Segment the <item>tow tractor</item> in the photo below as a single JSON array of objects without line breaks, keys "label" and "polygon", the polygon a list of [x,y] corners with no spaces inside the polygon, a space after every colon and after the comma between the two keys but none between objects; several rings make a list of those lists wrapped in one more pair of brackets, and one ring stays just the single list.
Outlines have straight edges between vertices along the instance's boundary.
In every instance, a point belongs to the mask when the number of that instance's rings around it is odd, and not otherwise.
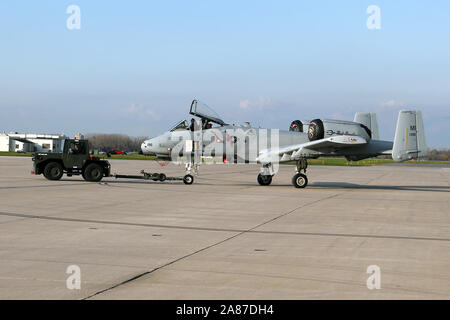
[{"label": "tow tractor", "polygon": [[186,165],[186,174],[182,177],[171,177],[167,176],[163,173],[152,173],[142,170],[140,175],[133,175],[111,174],[111,166],[109,161],[92,156],[89,151],[90,149],[89,141],[82,139],[65,139],[64,144],[63,153],[45,152],[38,152],[34,153],[32,158],[33,164],[33,169],[31,173],[37,175],[43,174],[48,180],[60,180],[65,173],[69,177],[76,175],[82,175],[85,181],[94,182],[99,182],[105,177],[113,177],[117,179],[121,178],[132,179],[140,179],[156,181],[182,181],[188,185],[194,183],[194,178],[190,171],[191,166]]}]

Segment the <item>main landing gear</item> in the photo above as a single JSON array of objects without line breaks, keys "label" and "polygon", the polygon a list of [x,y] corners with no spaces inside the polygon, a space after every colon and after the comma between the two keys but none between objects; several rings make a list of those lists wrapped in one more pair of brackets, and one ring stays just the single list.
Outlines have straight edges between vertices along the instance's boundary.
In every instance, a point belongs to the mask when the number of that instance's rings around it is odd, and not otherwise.
[{"label": "main landing gear", "polygon": [[[304,188],[308,185],[308,180],[306,175],[307,163],[307,159],[302,158],[296,161],[296,173],[292,179],[292,184],[297,188]],[[257,180],[260,185],[265,186],[270,185],[272,181],[272,178],[274,175],[273,165],[271,163],[267,164],[264,164],[261,171],[258,175]],[[303,171],[305,173],[300,173]]]},{"label": "main landing gear", "polygon": [[[296,165],[296,173],[293,177],[292,180],[292,184],[297,188],[304,188],[308,185],[308,180],[306,175],[307,163],[307,159],[302,158],[302,159],[297,160]],[[303,169],[304,174],[300,173]]]}]

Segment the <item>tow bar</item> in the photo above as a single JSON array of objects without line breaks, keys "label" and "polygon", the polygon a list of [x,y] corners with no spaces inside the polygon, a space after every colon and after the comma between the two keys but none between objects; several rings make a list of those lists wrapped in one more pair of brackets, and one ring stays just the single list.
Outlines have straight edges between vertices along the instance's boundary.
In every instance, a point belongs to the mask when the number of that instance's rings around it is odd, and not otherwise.
[{"label": "tow bar", "polygon": [[184,184],[189,185],[193,183],[194,182],[194,178],[191,174],[187,174],[182,177],[169,177],[167,176],[163,173],[155,173],[145,172],[144,170],[140,170],[142,175],[130,175],[114,174],[110,176],[117,178],[116,179],[122,178],[129,179],[141,179],[145,180],[162,181],[160,182],[167,181],[183,181]]}]

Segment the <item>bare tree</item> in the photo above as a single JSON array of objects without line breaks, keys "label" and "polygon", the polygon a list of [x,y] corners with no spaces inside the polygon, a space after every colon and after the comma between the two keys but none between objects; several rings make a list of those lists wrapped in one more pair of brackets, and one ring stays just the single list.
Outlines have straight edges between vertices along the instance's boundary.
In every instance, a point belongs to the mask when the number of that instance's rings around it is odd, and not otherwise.
[{"label": "bare tree", "polygon": [[448,161],[450,158],[450,149],[431,149],[433,150],[428,150],[427,159],[430,160]]},{"label": "bare tree", "polygon": [[128,152],[133,151],[139,151],[141,144],[149,137],[131,137],[127,135],[123,134],[96,134],[92,133],[85,136],[90,142],[93,149],[106,150],[117,149]]}]

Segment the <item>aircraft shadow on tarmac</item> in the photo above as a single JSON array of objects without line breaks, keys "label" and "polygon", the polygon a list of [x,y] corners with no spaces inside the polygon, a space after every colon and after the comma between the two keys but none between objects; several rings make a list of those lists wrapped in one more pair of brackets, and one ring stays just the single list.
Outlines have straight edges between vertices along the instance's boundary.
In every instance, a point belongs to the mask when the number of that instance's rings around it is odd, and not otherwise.
[{"label": "aircraft shadow on tarmac", "polygon": [[87,182],[82,179],[64,179],[64,178],[59,181],[73,182],[77,182],[91,184],[106,184],[104,185],[111,184],[129,184],[150,185],[156,185],[160,184],[167,185],[172,185],[179,184],[183,185],[183,181],[168,181],[160,182],[162,181],[142,180],[103,180],[99,182]]},{"label": "aircraft shadow on tarmac", "polygon": [[334,189],[338,188],[343,189],[356,189],[379,190],[389,190],[412,191],[420,191],[443,192],[450,192],[450,186],[428,186],[424,185],[420,186],[397,186],[375,185],[364,185],[342,182],[316,182],[309,184],[307,188],[330,188]]}]

